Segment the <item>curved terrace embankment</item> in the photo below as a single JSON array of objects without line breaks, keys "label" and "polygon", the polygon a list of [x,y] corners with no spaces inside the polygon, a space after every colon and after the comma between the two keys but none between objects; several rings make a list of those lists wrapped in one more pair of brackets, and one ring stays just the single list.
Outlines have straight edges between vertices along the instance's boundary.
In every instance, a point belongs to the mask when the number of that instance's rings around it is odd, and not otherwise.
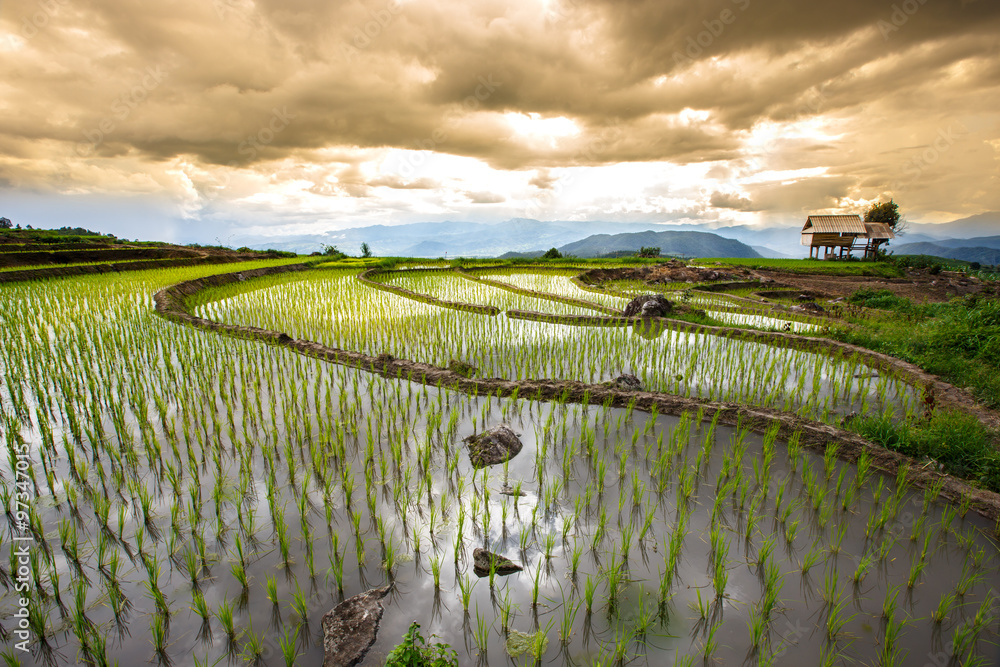
[{"label": "curved terrace embankment", "polygon": [[[762,433],[777,425],[780,437],[787,439],[799,432],[801,444],[824,449],[836,444],[838,457],[853,463],[867,451],[874,467],[889,475],[896,475],[903,466],[907,468],[907,479],[918,486],[926,487],[943,481],[942,496],[950,500],[969,499],[971,509],[993,520],[1000,518],[1000,494],[976,488],[962,480],[918,465],[909,457],[872,444],[857,434],[839,427],[809,420],[781,410],[702,400],[658,392],[626,391],[604,384],[589,384],[577,381],[548,379],[513,381],[493,378],[470,378],[452,370],[414,361],[393,359],[387,355],[375,356],[331,347],[310,341],[293,339],[285,333],[253,327],[223,324],[191,315],[187,299],[204,289],[272,274],[311,269],[308,265],[296,264],[217,275],[185,282],[159,291],[155,296],[156,311],[163,317],[200,328],[259,340],[286,347],[301,354],[395,378],[446,387],[465,392],[541,400],[553,400],[627,406],[677,415],[686,412],[701,412],[705,418],[719,417],[719,422],[743,427]],[[756,335],[774,336],[776,340],[817,341],[810,338],[774,332],[751,332]],[[871,355],[889,366],[911,366],[887,356],[848,346]],[[743,333],[740,329],[712,327],[710,329]],[[954,393],[941,391],[942,402]],[[985,408],[978,408],[982,413],[996,420]],[[945,383],[940,383],[954,392],[959,391]]]},{"label": "curved terrace embankment", "polygon": [[[497,315],[501,312],[499,308],[463,302],[443,300],[432,296],[420,293],[373,279],[374,277],[394,273],[383,269],[370,269],[358,275],[357,279],[361,282],[374,288],[390,292],[425,303],[451,309],[493,316]],[[450,268],[442,269],[421,269],[421,271],[442,271],[451,272]]]},{"label": "curved terrace embankment", "polygon": [[[500,281],[495,281],[473,273],[466,269],[460,268],[455,272],[466,278],[480,283],[526,296],[545,299],[570,305],[582,307],[616,316],[619,312],[611,308],[588,301],[571,297],[553,294],[531,289],[523,288]],[[487,269],[495,267],[484,267]]]}]

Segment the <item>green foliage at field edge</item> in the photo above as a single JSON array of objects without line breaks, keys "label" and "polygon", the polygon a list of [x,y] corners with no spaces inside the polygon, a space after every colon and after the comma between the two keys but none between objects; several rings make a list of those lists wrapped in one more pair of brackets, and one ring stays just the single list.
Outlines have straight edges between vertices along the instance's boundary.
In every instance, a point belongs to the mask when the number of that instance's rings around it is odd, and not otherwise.
[{"label": "green foliage at field edge", "polygon": [[[1000,364],[1000,302],[977,295],[971,295],[944,303],[916,304],[887,290],[864,288],[847,297],[850,304],[886,311],[879,318],[849,318],[856,328],[835,330],[833,337],[909,361],[955,385],[969,387],[980,402],[991,407],[1000,407],[1000,379],[996,371]],[[947,472],[973,481],[993,491],[1000,491],[1000,453],[997,449],[998,434],[989,432],[975,416],[937,409],[928,419],[911,423],[895,423],[890,416],[867,416],[852,423],[851,427],[873,442],[919,459],[926,457],[938,461]]]},{"label": "green foliage at field edge", "polygon": [[936,410],[929,419],[913,422],[899,422],[889,414],[860,417],[850,422],[850,428],[869,440],[887,448],[918,459],[930,458],[938,462],[946,472],[978,483],[982,487],[1000,493],[1000,453],[991,442],[994,436],[973,416],[950,410]]},{"label": "green foliage at field edge", "polygon": [[1000,407],[1000,375],[995,371],[1000,365],[1000,302],[974,295],[944,303],[928,304],[914,304],[908,299],[877,291],[866,289],[854,293],[848,300],[852,303],[887,309],[888,315],[876,319],[847,318],[856,327],[835,329],[831,335],[837,339],[891,355],[915,364],[957,386],[970,388],[978,400],[993,408]]}]

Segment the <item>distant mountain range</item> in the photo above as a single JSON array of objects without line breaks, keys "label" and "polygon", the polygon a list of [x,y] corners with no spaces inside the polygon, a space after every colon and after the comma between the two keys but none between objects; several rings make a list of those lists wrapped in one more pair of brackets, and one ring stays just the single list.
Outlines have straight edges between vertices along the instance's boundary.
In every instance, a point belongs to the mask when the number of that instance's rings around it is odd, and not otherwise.
[{"label": "distant mountain range", "polygon": [[[762,240],[760,253],[744,243],[723,232],[734,229],[711,230],[708,225],[561,221],[541,221],[526,219],[513,219],[505,222],[492,224],[464,222],[418,223],[390,226],[379,225],[329,232],[325,234],[281,238],[256,238],[245,242],[248,246],[261,249],[271,248],[307,253],[332,245],[349,254],[356,254],[361,243],[367,243],[375,256],[454,257],[538,256],[552,246],[581,257],[590,257],[617,251],[636,251],[643,246],[661,246],[661,253],[691,256],[725,256],[729,257],[796,256],[778,251],[766,244],[766,240],[791,239],[797,249],[798,231],[740,229],[749,241]],[[661,236],[668,232],[680,236]]]},{"label": "distant mountain range", "polygon": [[983,265],[1000,265],[1000,236],[991,236],[966,239],[944,239],[932,242],[922,242],[901,244],[893,249],[895,255],[928,255],[971,262],[977,262]]},{"label": "distant mountain range", "polygon": [[946,223],[932,224],[911,223],[907,225],[907,231],[903,237],[909,242],[913,236],[924,235],[938,239],[970,239],[976,237],[993,236],[1000,233],[1000,212],[986,212]]},{"label": "distant mountain range", "polygon": [[368,243],[375,256],[442,257],[494,257],[510,251],[525,252],[562,246],[595,234],[674,229],[691,229],[691,226],[648,223],[635,223],[560,221],[545,221],[517,218],[500,223],[449,222],[417,223],[390,226],[378,225],[329,232],[325,234],[276,239],[254,239],[246,244],[251,247],[308,252],[321,249],[325,245],[334,245],[347,254],[356,254],[362,242]]},{"label": "distant mountain range", "polygon": [[[642,231],[644,232],[613,234],[598,234],[558,247],[561,254],[587,258],[603,256],[622,251],[631,253],[639,251],[643,247],[659,247],[661,255],[692,257],[736,257],[751,258],[762,257],[753,248],[737,240],[723,237],[713,233],[692,231]],[[501,257],[511,257],[524,256],[518,253],[507,253]]]},{"label": "distant mountain range", "polygon": [[[616,236],[625,234],[674,232],[707,233],[754,247],[759,256],[805,257],[807,249],[799,244],[801,222],[792,220],[766,227],[745,225],[718,227],[710,223],[627,223],[603,221],[544,221],[517,218],[497,223],[481,223],[457,221],[368,226],[293,237],[242,237],[238,244],[260,249],[272,248],[307,253],[332,245],[349,254],[357,254],[361,243],[367,242],[375,256],[450,257],[496,257],[508,252],[527,253],[541,252],[551,247],[561,248],[597,236]],[[889,250],[893,251],[915,243],[930,243],[947,247],[975,247],[980,245],[979,238],[974,244],[967,240],[973,237],[992,237],[1000,233],[1000,212],[989,212],[941,224],[910,224],[904,235],[890,243]],[[675,252],[700,256],[720,253],[719,249],[708,252],[678,250]],[[670,252],[663,242],[647,242],[642,245],[660,245],[665,253]],[[730,252],[747,252],[742,248],[733,246]],[[581,245],[576,253],[591,252]],[[960,240],[959,246],[947,245]]]},{"label": "distant mountain range", "polygon": [[[932,241],[933,244],[941,247],[954,249],[966,247],[978,247],[997,250],[1000,250],[1000,235],[995,236],[968,238],[959,238],[943,239]],[[910,237],[905,237],[908,241]]]}]

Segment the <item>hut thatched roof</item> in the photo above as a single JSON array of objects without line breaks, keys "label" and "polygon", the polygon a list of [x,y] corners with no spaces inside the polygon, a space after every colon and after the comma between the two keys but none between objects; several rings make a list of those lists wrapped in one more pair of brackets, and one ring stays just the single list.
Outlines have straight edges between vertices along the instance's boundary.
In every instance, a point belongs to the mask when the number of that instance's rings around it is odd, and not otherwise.
[{"label": "hut thatched roof", "polygon": [[860,215],[812,215],[808,217],[806,222],[802,229],[803,234],[819,233],[824,234],[834,233],[848,235],[865,235],[867,231],[865,225],[862,221]]}]

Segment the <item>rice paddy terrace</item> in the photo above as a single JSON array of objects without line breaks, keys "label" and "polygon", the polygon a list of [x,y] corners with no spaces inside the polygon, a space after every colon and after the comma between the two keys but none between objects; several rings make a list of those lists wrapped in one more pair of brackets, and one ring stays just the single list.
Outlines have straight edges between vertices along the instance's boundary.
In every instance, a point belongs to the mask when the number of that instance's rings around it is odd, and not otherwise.
[{"label": "rice paddy terrace", "polygon": [[177,246],[164,243],[142,242],[130,242],[80,229],[71,234],[62,234],[48,230],[0,230],[0,284],[47,278],[122,272],[179,266],[188,266],[237,262],[277,256],[277,250],[263,253],[246,248],[236,251],[221,247]]},{"label": "rice paddy terrace", "polygon": [[[857,415],[886,414],[900,420],[923,411],[957,401],[959,392],[907,363],[823,337],[835,319],[797,306],[799,296],[766,298],[728,279],[657,285],[679,308],[663,317],[625,317],[630,297],[649,288],[634,281],[589,280],[584,266],[347,267],[271,259],[218,266],[171,267],[0,284],[4,338],[0,398],[7,455],[0,471],[7,524],[1,557],[3,658],[10,664],[321,665],[324,659],[322,617],[341,600],[390,584],[378,635],[361,664],[380,665],[414,620],[457,650],[459,664],[989,665],[998,657],[998,495],[872,444],[842,427]],[[497,465],[474,466],[465,439],[504,423],[524,445],[517,455]],[[478,547],[505,556],[524,569],[510,574],[475,571],[472,553]]]}]

